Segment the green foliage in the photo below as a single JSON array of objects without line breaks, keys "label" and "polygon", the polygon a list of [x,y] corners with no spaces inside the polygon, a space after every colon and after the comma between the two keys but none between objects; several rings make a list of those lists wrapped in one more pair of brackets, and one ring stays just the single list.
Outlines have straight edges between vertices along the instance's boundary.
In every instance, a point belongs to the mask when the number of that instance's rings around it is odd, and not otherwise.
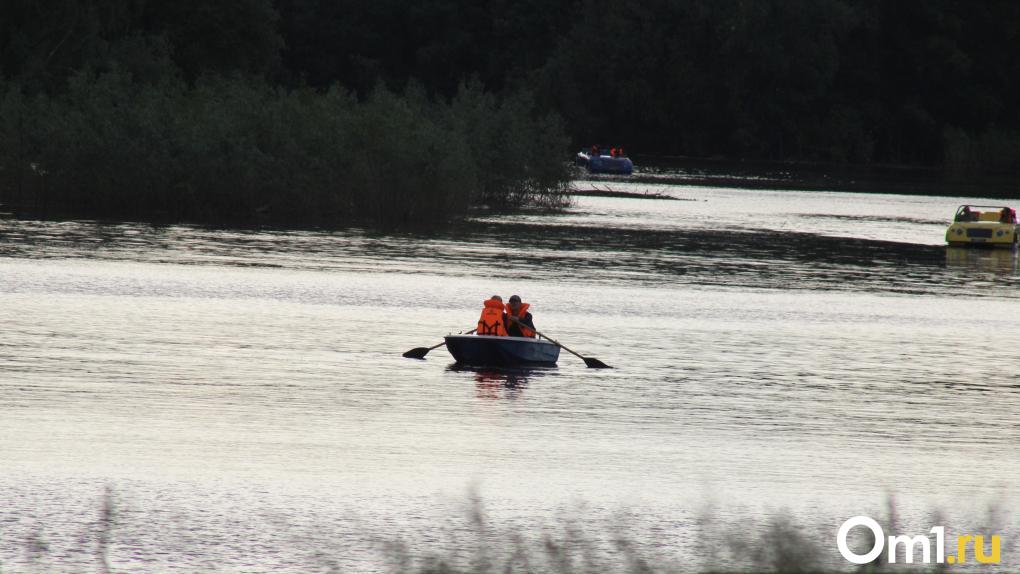
[{"label": "green foliage", "polygon": [[271,0],[230,0],[211,3],[194,0],[167,2],[144,0],[109,0],[99,3],[86,0],[0,0],[0,74],[20,77],[28,91],[59,92],[70,74],[86,68],[105,69],[111,62],[138,59],[132,51],[150,44],[162,44],[176,66],[192,81],[204,72],[256,74],[269,74],[278,71],[283,42],[278,31],[278,15]]},{"label": "green foliage", "polygon": [[170,2],[149,2],[144,18],[150,32],[166,34],[174,47],[174,59],[188,78],[193,79],[204,73],[238,73],[255,75],[272,73],[278,70],[283,42],[278,32],[278,15],[271,0],[220,0],[213,2],[202,0],[177,0]]},{"label": "green foliage", "polygon": [[350,0],[282,0],[278,3],[288,75],[321,86],[338,80],[359,93],[367,93],[377,81],[400,87],[413,77],[428,90],[452,96],[465,76],[477,78],[488,90],[527,84],[543,109],[560,113],[575,144],[621,142],[633,153],[836,161],[940,164],[946,159],[944,130],[955,127],[973,136],[992,130],[1020,131],[1020,117],[1010,103],[1020,97],[1020,62],[1013,55],[1020,36],[1020,4],[1003,1],[973,3],[960,0],[824,0],[686,1],[650,0],[524,2],[428,0],[413,5],[387,0],[366,5]]},{"label": "green foliage", "polygon": [[554,206],[563,201],[566,182],[569,176],[565,162],[548,160],[552,157],[561,157],[568,144],[562,126],[556,117],[547,115],[537,116],[533,114],[534,102],[527,93],[519,93],[501,101],[483,91],[479,83],[473,82],[461,86],[449,109],[449,121],[458,137],[464,141],[466,151],[479,169],[477,190],[475,200],[486,205],[504,207],[527,204]]},{"label": "green foliage", "polygon": [[991,174],[1020,176],[1020,132],[1008,132],[994,128],[980,134],[971,134],[961,129],[952,128],[945,130],[946,165],[953,171],[962,176],[972,176],[976,174]]},{"label": "green foliage", "polygon": [[19,76],[28,91],[52,91],[60,88],[70,72],[104,60],[108,57],[111,44],[134,27],[139,19],[138,4],[130,0],[114,0],[100,4],[83,0],[0,0],[0,73],[9,77]]},{"label": "green foliage", "polygon": [[659,0],[639,3],[588,3],[560,51],[551,58],[543,77],[546,92],[586,141],[627,141],[632,148],[642,146],[694,155],[730,154],[779,159],[808,156],[822,143],[809,139],[822,134],[810,129],[826,119],[831,91],[839,69],[839,42],[848,26],[849,12],[840,2],[674,2]]},{"label": "green foliage", "polygon": [[411,77],[419,80],[430,90],[448,97],[454,95],[465,78],[476,77],[490,90],[501,92],[508,85],[542,66],[554,50],[567,25],[575,18],[578,0],[549,1],[541,0],[488,0],[483,2],[459,0],[421,0],[409,3],[401,0],[277,0],[276,5],[281,17],[280,30],[285,42],[283,57],[286,72],[293,78],[322,88],[338,81],[363,95],[371,92],[379,80],[391,87],[404,86]]},{"label": "green foliage", "polygon": [[[617,0],[609,3],[592,0],[424,0],[410,4],[397,0],[229,0],[222,2],[131,0],[0,0],[0,75],[16,83],[23,100],[0,119],[8,135],[19,117],[41,125],[18,128],[17,149],[4,154],[36,153],[43,130],[84,130],[82,122],[105,120],[85,139],[125,132],[124,140],[155,145],[148,153],[253,184],[243,210],[287,210],[310,201],[319,213],[387,212],[409,222],[435,217],[435,209],[469,200],[494,206],[553,200],[564,175],[547,157],[565,157],[569,144],[621,143],[633,154],[971,166],[1014,172],[1010,158],[1020,123],[1015,103],[1020,97],[1020,3],[1002,0],[974,3],[961,0]],[[356,178],[313,200],[293,191],[293,182],[331,181],[349,158],[368,149],[387,154],[421,181],[413,183],[371,163],[357,166]],[[407,201],[354,202],[359,192],[385,180]],[[144,122],[193,123],[216,109],[226,117],[208,119],[204,135]],[[350,93],[344,112],[325,112],[317,95],[332,103],[329,91]],[[63,105],[74,111],[62,126],[31,113],[56,112]],[[86,177],[99,190],[116,185],[124,175]],[[371,115],[394,134],[383,136],[358,121]],[[8,173],[0,176],[34,192],[28,172],[21,180]],[[230,162],[209,166],[209,155],[188,156],[194,148]],[[410,149],[440,153],[425,165]],[[446,190],[418,203],[421,187]],[[203,188],[178,177],[185,194]],[[423,96],[397,95],[414,83]],[[99,156],[144,152],[93,150]],[[85,154],[79,141],[68,141],[69,148]],[[246,114],[227,107],[252,104]]]},{"label": "green foliage", "polygon": [[[174,220],[295,223],[326,226],[367,224],[388,228],[430,227],[465,213],[475,203],[512,207],[562,200],[566,175],[562,163],[563,137],[546,118],[534,118],[528,99],[500,100],[476,87],[465,89],[457,102],[434,101],[415,88],[400,96],[380,86],[363,104],[338,86],[322,93],[308,88],[289,90],[272,87],[259,79],[205,75],[191,85],[169,73],[160,84],[136,82],[128,71],[116,67],[104,72],[81,71],[72,76],[64,94],[27,96],[15,82],[0,85],[0,199],[28,211],[52,211],[85,216]],[[460,113],[466,100],[488,103],[466,124]],[[499,185],[491,185],[489,169],[497,170]],[[476,146],[499,154],[475,154]]]}]

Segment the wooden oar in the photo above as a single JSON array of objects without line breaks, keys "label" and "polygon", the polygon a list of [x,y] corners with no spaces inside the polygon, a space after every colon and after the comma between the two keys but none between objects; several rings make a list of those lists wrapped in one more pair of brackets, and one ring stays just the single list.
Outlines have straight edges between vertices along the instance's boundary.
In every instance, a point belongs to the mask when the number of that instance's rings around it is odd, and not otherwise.
[{"label": "wooden oar", "polygon": [[585,357],[568,348],[552,338],[537,330],[531,329],[544,338],[581,359],[585,362],[586,366],[590,368],[612,368],[612,367],[593,357]]},{"label": "wooden oar", "polygon": [[[412,349],[402,354],[402,356],[408,358],[423,359],[428,352],[439,347],[443,346],[447,343],[445,341],[430,347],[420,347]],[[471,334],[473,333],[478,329],[473,329],[463,334]]]}]

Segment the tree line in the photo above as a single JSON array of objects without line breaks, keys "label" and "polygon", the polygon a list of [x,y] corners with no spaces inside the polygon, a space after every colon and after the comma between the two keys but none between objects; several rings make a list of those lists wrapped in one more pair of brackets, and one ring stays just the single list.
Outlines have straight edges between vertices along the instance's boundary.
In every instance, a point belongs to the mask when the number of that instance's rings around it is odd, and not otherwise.
[{"label": "tree line", "polygon": [[531,90],[492,90],[469,76],[442,93],[412,78],[393,88],[382,76],[358,90],[338,81],[308,83],[284,69],[280,16],[273,4],[259,0],[233,0],[215,4],[56,0],[3,2],[0,22],[0,204],[20,214],[154,220],[327,226],[366,225],[385,229],[431,227],[461,216],[476,208],[559,207],[565,202],[569,172],[563,156],[568,144],[561,118],[540,109]]},{"label": "tree line", "polygon": [[[32,163],[49,174],[51,192],[62,165],[32,160],[62,128],[65,141],[88,142],[88,131],[121,129],[124,146],[160,145],[210,162],[214,150],[228,164],[207,168],[219,174],[262,168],[275,175],[246,174],[255,183],[283,179],[271,162],[244,169],[245,162],[282,149],[318,156],[305,161],[343,166],[344,173],[368,169],[346,153],[347,163],[327,156],[340,149],[368,151],[389,141],[392,165],[420,173],[407,154],[432,146],[428,185],[473,204],[488,200],[508,204],[562,185],[564,176],[548,160],[564,161],[570,145],[623,143],[634,154],[941,166],[1017,175],[1020,146],[1020,58],[1020,4],[1007,0],[565,0],[373,0],[242,0],[157,2],[153,0],[0,0],[0,70],[4,106],[0,136],[3,191],[9,199],[14,184],[31,189]],[[375,192],[351,185],[339,192],[333,211],[361,209],[354,197]],[[502,110],[495,118],[462,110],[458,98]],[[338,130],[341,141],[316,141],[320,120]],[[179,175],[168,180],[182,190],[212,187]],[[323,167],[290,163],[290,172],[308,178]],[[33,125],[61,122],[44,113],[73,116],[81,125]],[[247,152],[216,148],[214,137],[227,138],[227,147],[249,145]],[[453,175],[452,162],[472,162],[467,176]],[[381,111],[389,104],[405,110],[394,118]],[[213,108],[230,119],[207,118]],[[266,206],[258,191],[251,205]],[[253,107],[233,111],[226,102]],[[513,164],[499,175],[487,170]],[[305,125],[314,134],[292,134]],[[230,185],[248,185],[239,175]],[[452,191],[467,183],[471,192]]]},{"label": "tree line", "polygon": [[337,80],[357,91],[368,90],[379,77],[396,87],[413,78],[432,90],[450,94],[465,76],[474,76],[493,91],[523,85],[536,89],[541,107],[562,115],[574,144],[619,143],[648,154],[789,160],[935,165],[981,161],[986,169],[1017,169],[1020,116],[1015,102],[1020,94],[1020,4],[1007,0],[684,0],[425,0],[408,4],[397,0],[366,3],[353,0],[281,0],[277,5],[283,44],[281,68],[289,78],[323,86]]}]

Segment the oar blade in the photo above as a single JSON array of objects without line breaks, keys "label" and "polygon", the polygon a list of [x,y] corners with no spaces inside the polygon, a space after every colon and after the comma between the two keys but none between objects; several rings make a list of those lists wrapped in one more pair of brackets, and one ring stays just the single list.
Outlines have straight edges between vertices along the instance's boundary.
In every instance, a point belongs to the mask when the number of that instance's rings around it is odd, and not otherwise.
[{"label": "oar blade", "polygon": [[601,369],[608,368],[612,368],[612,367],[595,358],[591,357],[582,357],[585,363],[588,368],[596,368]]},{"label": "oar blade", "polygon": [[418,347],[405,352],[402,356],[406,358],[420,359],[424,359],[425,355],[431,350],[425,347]]}]

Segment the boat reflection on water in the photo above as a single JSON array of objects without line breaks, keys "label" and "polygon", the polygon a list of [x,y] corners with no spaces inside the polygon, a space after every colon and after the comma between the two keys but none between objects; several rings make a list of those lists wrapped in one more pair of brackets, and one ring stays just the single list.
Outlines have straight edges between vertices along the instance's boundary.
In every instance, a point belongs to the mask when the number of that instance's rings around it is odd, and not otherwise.
[{"label": "boat reflection on water", "polygon": [[1006,275],[1015,275],[1017,271],[1017,249],[990,249],[959,247],[946,247],[946,268],[951,269],[973,270]]},{"label": "boat reflection on water", "polygon": [[476,395],[478,399],[497,400],[503,398],[512,400],[520,397],[531,381],[546,374],[550,371],[555,371],[555,368],[526,368],[472,367],[454,364],[448,367],[447,371],[461,373],[473,373]]}]

